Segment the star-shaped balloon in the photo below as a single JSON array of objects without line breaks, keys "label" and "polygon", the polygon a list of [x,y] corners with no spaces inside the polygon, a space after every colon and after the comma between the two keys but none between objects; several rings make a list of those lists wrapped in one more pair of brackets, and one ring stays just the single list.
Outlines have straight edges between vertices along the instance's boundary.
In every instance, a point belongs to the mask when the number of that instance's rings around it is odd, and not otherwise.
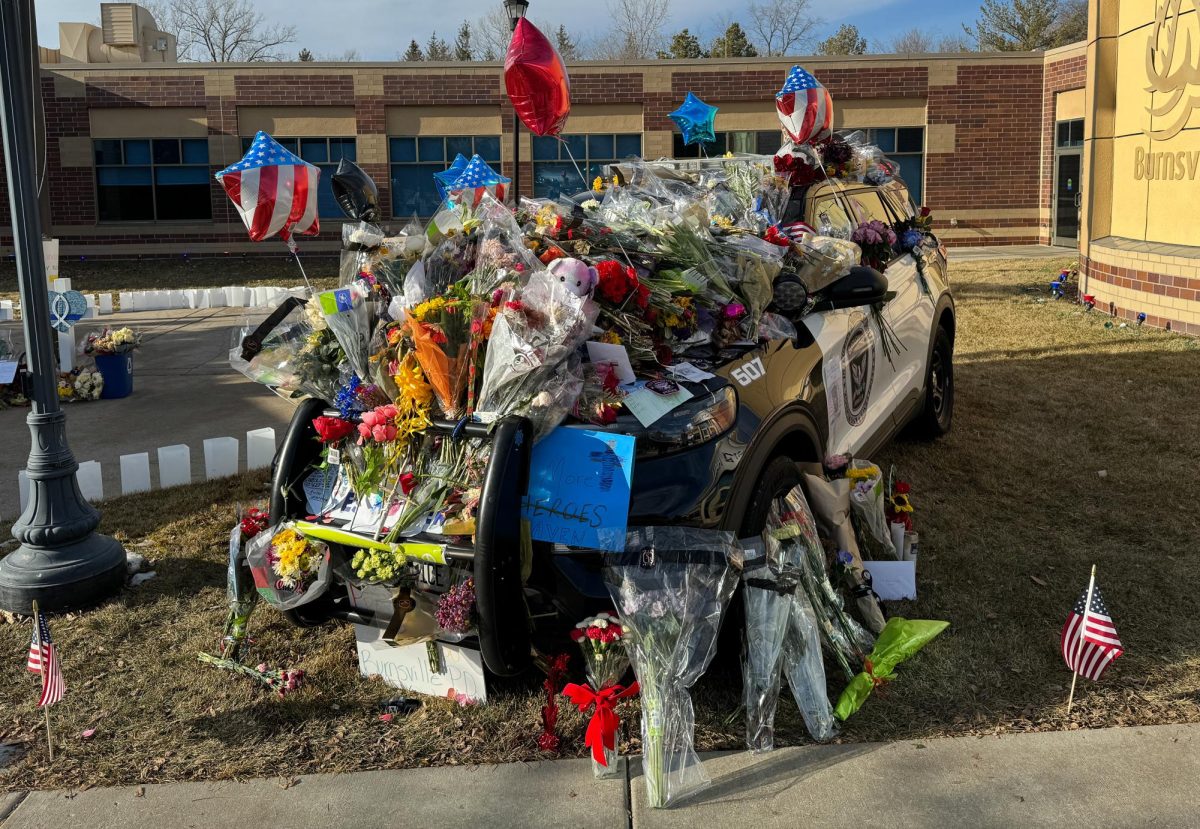
[{"label": "star-shaped balloon", "polygon": [[668,116],[681,130],[685,145],[715,142],[714,122],[718,107],[708,105],[689,92],[681,106]]},{"label": "star-shaped balloon", "polygon": [[445,170],[433,174],[435,186],[439,192],[440,198],[444,201],[449,194],[449,188],[462,174],[468,163],[468,159],[459,152],[449,167]]},{"label": "star-shaped balloon", "polygon": [[286,241],[294,234],[315,235],[319,232],[318,205],[318,186],[320,170],[284,148],[264,131],[259,131],[242,160],[215,174],[243,220],[253,241],[260,241],[276,234]]},{"label": "star-shaped balloon", "polygon": [[461,193],[470,193],[472,206],[478,206],[485,192],[489,192],[502,203],[505,199],[508,185],[512,182],[510,178],[502,176],[488,165],[482,157],[476,154],[467,163],[456,180],[446,186],[451,196]]}]

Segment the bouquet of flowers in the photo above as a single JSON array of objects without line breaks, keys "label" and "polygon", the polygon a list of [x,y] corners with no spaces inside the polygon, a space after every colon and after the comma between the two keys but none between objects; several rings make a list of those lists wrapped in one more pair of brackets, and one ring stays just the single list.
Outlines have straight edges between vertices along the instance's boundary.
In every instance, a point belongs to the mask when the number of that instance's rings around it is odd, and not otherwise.
[{"label": "bouquet of flowers", "polygon": [[105,356],[128,353],[140,347],[141,335],[135,332],[129,326],[115,330],[105,329],[101,334],[89,333],[84,345],[84,353],[93,356]]},{"label": "bouquet of flowers", "polygon": [[832,709],[826,691],[826,679],[814,611],[800,583],[801,576],[793,567],[776,572],[766,562],[780,560],[779,541],[769,534],[763,537],[768,552],[766,558],[747,562],[743,574],[746,590],[743,595],[746,619],[743,665],[743,697],[747,718],[746,742],[753,753],[769,751],[774,747],[774,718],[781,686],[781,674],[786,673],[794,698],[812,736],[819,741],[829,740],[835,732]]},{"label": "bouquet of flowers", "polygon": [[261,532],[247,543],[246,557],[257,591],[272,605],[282,610],[288,610],[314,600],[323,592],[330,578],[330,550],[325,543],[305,536],[295,529],[294,525],[287,523],[275,529]]},{"label": "bouquet of flowers", "polygon": [[630,661],[623,644],[624,631],[616,616],[605,612],[579,622],[570,637],[579,644],[585,661],[588,686],[569,684],[564,687],[563,693],[584,712],[594,706],[595,710],[588,725],[585,742],[592,752],[593,772],[596,779],[618,775],[616,736],[619,726],[619,720],[614,709],[619,700],[637,694],[637,683],[627,688],[617,684],[629,668]]},{"label": "bouquet of flowers", "polygon": [[738,581],[729,559],[739,551],[732,533],[683,527],[652,527],[629,530],[624,553],[606,555],[605,579],[623,624],[626,645],[642,695],[642,740],[647,797],[652,808],[663,808],[711,784],[694,749],[694,714],[688,690],[703,673],[713,657],[721,619]]},{"label": "bouquet of flowers", "polygon": [[876,560],[885,558],[898,559],[900,555],[893,545],[885,510],[884,481],[879,467],[867,461],[851,460],[845,474],[851,485],[850,496],[851,516],[859,543],[865,558]]},{"label": "bouquet of flowers", "polygon": [[882,272],[893,257],[893,249],[897,242],[896,235],[891,227],[879,220],[872,220],[859,224],[851,234],[851,240],[860,246],[862,253],[862,264],[876,269]]},{"label": "bouquet of flowers", "polygon": [[76,400],[91,401],[100,399],[104,385],[103,376],[95,369],[82,368],[77,371],[74,382],[74,396]]},{"label": "bouquet of flowers", "polygon": [[779,542],[776,566],[781,570],[793,571],[811,606],[824,644],[833,654],[848,679],[853,677],[874,639],[845,610],[842,598],[830,581],[823,548],[817,535],[816,526],[801,487],[797,486],[770,508],[766,530]]}]

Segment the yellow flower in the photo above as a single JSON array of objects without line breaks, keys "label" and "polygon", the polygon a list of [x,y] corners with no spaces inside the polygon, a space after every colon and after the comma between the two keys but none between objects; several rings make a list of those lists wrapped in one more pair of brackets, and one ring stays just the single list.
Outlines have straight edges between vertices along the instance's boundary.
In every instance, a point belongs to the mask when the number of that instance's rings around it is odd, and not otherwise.
[{"label": "yellow flower", "polygon": [[291,529],[284,529],[271,538],[271,546],[275,556],[274,571],[285,582],[293,584],[310,570],[313,562],[308,540]]},{"label": "yellow flower", "polygon": [[724,156],[726,158],[733,158],[735,157],[733,152],[731,151],[727,151]]},{"label": "yellow flower", "polygon": [[438,312],[443,309],[447,301],[443,296],[438,296],[418,305],[412,310],[411,316],[415,319],[422,322],[426,321],[428,317]]},{"label": "yellow flower", "polygon": [[596,176],[592,183],[592,189],[597,192],[603,191],[604,187],[604,180],[602,176]]},{"label": "yellow flower", "polygon": [[424,380],[423,373],[416,359],[415,354],[408,353],[399,364],[394,379],[400,395],[396,405],[406,405],[410,407],[430,405],[433,394],[433,388]]},{"label": "yellow flower", "polygon": [[604,343],[618,345],[622,344],[622,341],[619,335],[614,331],[606,331],[600,338],[599,341]]},{"label": "yellow flower", "polygon": [[721,215],[715,214],[712,217],[713,223],[719,227],[725,229],[729,229],[733,227],[733,221],[729,217]]},{"label": "yellow flower", "polygon": [[879,477],[881,473],[878,467],[873,466],[864,468],[852,468],[847,471],[847,478],[854,481],[861,480],[869,480]]},{"label": "yellow flower", "polygon": [[891,497],[891,502],[894,512],[910,513],[913,512],[913,508],[906,494],[896,494]]}]

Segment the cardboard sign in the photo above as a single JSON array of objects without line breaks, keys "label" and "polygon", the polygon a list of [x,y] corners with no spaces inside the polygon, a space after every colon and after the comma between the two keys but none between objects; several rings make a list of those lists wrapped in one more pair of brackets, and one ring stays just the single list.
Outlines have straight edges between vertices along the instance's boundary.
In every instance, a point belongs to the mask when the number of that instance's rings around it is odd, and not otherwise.
[{"label": "cardboard sign", "polygon": [[535,446],[532,453],[529,492],[523,506],[523,515],[531,524],[532,538],[572,546],[617,551],[624,549],[630,497],[635,440],[632,436],[563,427],[559,427]]},{"label": "cardboard sign", "polygon": [[379,676],[389,685],[406,691],[441,697],[464,695],[477,702],[486,702],[486,683],[480,652],[468,648],[443,642],[432,643],[439,651],[441,672],[436,674],[432,669],[426,642],[399,646],[378,639],[373,642],[357,641],[357,649],[360,672],[363,677]]},{"label": "cardboard sign", "polygon": [[916,584],[915,575],[916,561],[880,561],[864,561],[863,566],[872,576],[873,588],[882,600],[916,599]]}]

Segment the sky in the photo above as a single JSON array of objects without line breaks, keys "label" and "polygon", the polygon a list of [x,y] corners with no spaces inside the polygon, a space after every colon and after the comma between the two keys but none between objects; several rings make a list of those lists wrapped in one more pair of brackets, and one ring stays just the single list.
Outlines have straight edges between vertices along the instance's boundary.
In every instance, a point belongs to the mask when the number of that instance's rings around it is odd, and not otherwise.
[{"label": "sky", "polygon": [[[444,0],[434,3],[412,0],[250,0],[268,20],[293,24],[298,31],[294,49],[307,48],[318,55],[339,55],[354,49],[362,60],[394,60],[412,38],[423,44],[433,31],[450,41],[462,20],[474,21],[494,6],[501,6],[501,0]],[[820,33],[823,38],[843,23],[855,24],[875,52],[899,34],[916,27],[936,36],[961,33],[962,22],[972,23],[979,13],[977,0],[811,0],[814,15],[824,21]],[[599,36],[609,25],[609,16],[604,0],[530,0],[529,17],[549,29],[562,23],[582,42]],[[722,20],[735,19],[750,3],[731,3],[727,0],[672,0],[668,33],[686,27],[707,42],[719,31]],[[40,45],[57,47],[59,21],[98,23],[100,0],[35,0]]]}]

